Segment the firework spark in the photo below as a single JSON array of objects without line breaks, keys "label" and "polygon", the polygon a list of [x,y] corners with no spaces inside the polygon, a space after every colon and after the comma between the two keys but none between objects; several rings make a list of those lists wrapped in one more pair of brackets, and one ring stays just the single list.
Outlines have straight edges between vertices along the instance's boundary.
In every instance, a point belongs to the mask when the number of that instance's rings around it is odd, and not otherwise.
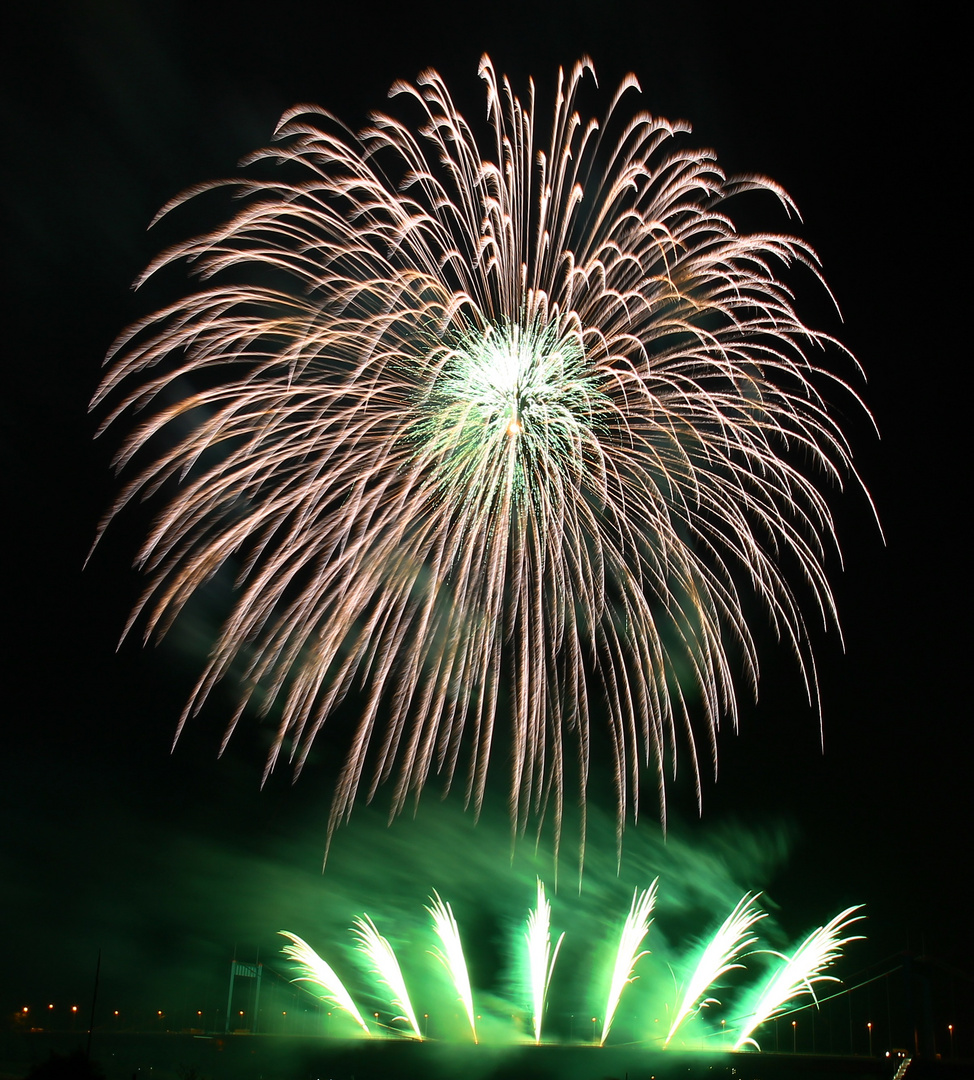
[{"label": "firework spark", "polygon": [[658,877],[650,887],[640,893],[634,892],[632,904],[623,926],[617,951],[606,1004],[600,1045],[604,1045],[613,1021],[624,988],[635,979],[635,965],[649,950],[639,950],[652,922],[650,916],[655,905]]},{"label": "firework spark", "polygon": [[447,971],[467,1015],[474,1041],[478,1042],[469,976],[459,932],[459,928],[449,903],[444,903],[436,891],[430,899],[432,906],[426,909],[432,917],[434,930],[441,944],[441,948],[436,948],[433,953]]},{"label": "firework spark", "polygon": [[529,913],[525,937],[528,955],[528,970],[530,975],[533,1018],[533,1030],[536,1043],[540,1043],[547,993],[557,956],[565,935],[563,931],[552,950],[550,931],[551,908],[542,883],[539,878],[537,885],[537,907]]},{"label": "firework spark", "polygon": [[392,993],[393,1008],[401,1010],[403,1015],[394,1017],[392,1021],[404,1020],[408,1022],[416,1039],[422,1041],[422,1035],[414,1012],[397,957],[389,941],[380,934],[369,916],[365,915],[354,919],[353,932],[358,939],[359,947],[371,962],[373,971]]},{"label": "firework spark", "polygon": [[279,931],[280,935],[289,939],[291,944],[284,946],[281,951],[297,964],[301,974],[295,978],[295,982],[306,982],[316,987],[319,992],[319,996],[334,1006],[347,1012],[368,1035],[369,1030],[353,1000],[341,980],[328,963],[313,950],[303,939],[287,931]]},{"label": "firework spark", "polygon": [[752,1035],[760,1025],[780,1014],[787,1003],[802,994],[807,993],[815,1000],[814,984],[822,981],[839,982],[839,978],[824,973],[840,955],[842,946],[854,940],[861,940],[861,936],[841,936],[848,927],[865,917],[857,914],[862,905],[847,908],[828,923],[812,932],[798,948],[791,958],[781,957],[784,962],[771,978],[753,1010],[742,1024],[734,1049],[749,1045],[759,1048]]},{"label": "firework spark", "polygon": [[279,164],[273,177],[205,183],[171,202],[160,216],[204,190],[234,187],[243,204],[227,224],[158,256],[140,280],[184,259],[201,281],[198,291],[134,325],[117,340],[96,403],[111,402],[103,427],[135,412],[140,420],[118,454],[118,466],[137,470],[105,521],[134,499],[165,493],[169,500],[138,554],[149,584],[128,625],[142,617],[146,635],[165,633],[193,594],[221,571],[236,576],[236,598],[182,716],[179,730],[228,675],[242,687],[227,738],[250,703],[278,725],[264,777],[285,753],[299,772],[321,727],[350,693],[361,694],[359,718],[333,799],[328,840],[360,794],[392,779],[394,814],[438,772],[447,788],[463,775],[466,801],[480,811],[498,716],[510,716],[512,816],[518,831],[549,816],[559,834],[566,781],[576,772],[584,812],[593,706],[609,718],[619,829],[637,812],[642,771],[653,770],[664,814],[664,760],[688,759],[700,798],[700,743],[716,764],[716,732],[722,716],[737,726],[735,670],[755,689],[759,658],[744,607],[744,583],[797,658],[810,701],[818,702],[815,674],[795,577],[817,622],[836,624],[824,563],[836,531],[818,476],[835,485],[855,474],[846,437],[827,409],[827,390],[856,393],[812,358],[835,341],[803,323],[781,274],[798,265],[822,282],[815,251],[793,235],[737,232],[727,202],[744,191],[770,192],[790,214],[791,199],[767,178],[724,175],[711,152],[681,146],[689,126],[620,107],[636,78],[625,78],[602,121],[583,118],[575,103],[594,68],[586,59],[558,77],[550,130],[537,113],[533,83],[524,103],[484,57],[488,137],[477,136],[433,70],[391,89],[417,123],[378,113],[355,135],[324,110],[303,105],[284,114],[273,146],[251,155],[246,165]]},{"label": "firework spark", "polygon": [[756,906],[757,897],[749,894],[744,896],[718,930],[704,950],[687,984],[680,1006],[677,1010],[663,1046],[667,1046],[679,1028],[691,1013],[703,1007],[719,1003],[716,999],[703,997],[709,988],[724,974],[733,969],[742,967],[738,960],[742,953],[757,942],[757,936],[751,932],[757,922],[766,917],[766,913]]}]

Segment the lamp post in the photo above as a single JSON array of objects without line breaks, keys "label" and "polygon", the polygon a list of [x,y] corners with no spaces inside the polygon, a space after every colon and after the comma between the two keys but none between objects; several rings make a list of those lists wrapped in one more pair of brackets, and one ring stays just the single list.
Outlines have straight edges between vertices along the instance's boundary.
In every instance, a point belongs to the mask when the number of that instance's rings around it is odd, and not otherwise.
[{"label": "lamp post", "polygon": [[797,1048],[797,1021],[793,1019],[792,1023],[793,1033],[793,1053],[795,1053]]},{"label": "lamp post", "polygon": [[872,1032],[872,1026],[873,1026],[871,1022],[867,1022],[868,1038],[868,1048],[869,1056],[871,1057],[873,1053]]}]

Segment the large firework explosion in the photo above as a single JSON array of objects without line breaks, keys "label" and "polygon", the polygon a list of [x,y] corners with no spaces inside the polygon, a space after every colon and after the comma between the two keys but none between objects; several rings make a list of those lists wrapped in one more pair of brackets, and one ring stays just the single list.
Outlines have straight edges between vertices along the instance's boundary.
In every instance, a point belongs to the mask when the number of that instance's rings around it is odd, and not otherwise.
[{"label": "large firework explosion", "polygon": [[582,808],[590,769],[590,725],[607,717],[620,831],[637,810],[641,777],[653,771],[663,809],[664,772],[687,759],[700,797],[701,758],[716,760],[717,726],[737,722],[735,674],[756,689],[759,662],[744,599],[756,595],[776,633],[794,651],[811,702],[818,701],[814,668],[794,579],[816,621],[835,625],[834,601],[823,565],[836,533],[820,481],[835,486],[854,474],[847,442],[827,407],[826,390],[857,395],[817,361],[834,339],[804,324],[780,275],[799,265],[821,283],[815,251],[792,235],[738,232],[727,210],[730,199],[750,191],[770,193],[788,213],[795,208],[779,186],[758,176],[725,177],[712,152],[685,148],[686,125],[622,109],[637,81],[624,79],[601,122],[578,113],[575,100],[595,71],[585,59],[558,79],[550,127],[539,118],[533,83],[523,103],[485,57],[479,70],[487,93],[486,139],[461,115],[437,72],[392,87],[410,121],[379,113],[357,134],[322,109],[302,105],[284,114],[273,145],[248,157],[248,167],[281,166],[272,176],[205,183],[168,204],[162,214],[204,191],[229,186],[242,202],[227,224],[162,253],[140,279],[184,260],[201,282],[197,291],[133,326],[116,342],[97,403],[111,402],[105,424],[138,415],[117,462],[136,471],[108,516],[135,498],[162,492],[168,500],[138,555],[150,582],[135,611],[149,635],[165,633],[195,591],[225,567],[237,576],[233,604],[185,710],[180,728],[227,675],[241,686],[228,737],[249,703],[278,724],[266,771],[285,753],[299,771],[320,728],[350,693],[361,705],[331,809],[330,830],[347,817],[364,783],[369,798],[390,779],[394,814],[438,772],[447,788],[461,775],[468,804],[480,810],[496,730],[511,731],[511,816],[518,831],[549,816],[558,834],[569,775],[576,772]]}]

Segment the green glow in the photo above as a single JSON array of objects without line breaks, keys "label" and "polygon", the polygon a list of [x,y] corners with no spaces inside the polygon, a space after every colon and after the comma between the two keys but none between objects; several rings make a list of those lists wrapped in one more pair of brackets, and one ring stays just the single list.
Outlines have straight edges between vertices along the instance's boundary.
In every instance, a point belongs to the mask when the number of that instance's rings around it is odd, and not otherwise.
[{"label": "green glow", "polygon": [[604,1045],[613,1021],[624,988],[635,979],[634,971],[636,962],[650,950],[638,951],[649,929],[652,920],[650,916],[655,905],[658,877],[649,888],[639,893],[634,892],[632,904],[623,926],[618,947],[608,996],[606,1002],[600,1045]]},{"label": "green glow", "polygon": [[558,953],[565,936],[563,932],[552,950],[550,932],[550,903],[546,897],[543,883],[539,879],[537,883],[537,906],[528,916],[526,938],[532,998],[534,1040],[540,1044],[548,988]]}]

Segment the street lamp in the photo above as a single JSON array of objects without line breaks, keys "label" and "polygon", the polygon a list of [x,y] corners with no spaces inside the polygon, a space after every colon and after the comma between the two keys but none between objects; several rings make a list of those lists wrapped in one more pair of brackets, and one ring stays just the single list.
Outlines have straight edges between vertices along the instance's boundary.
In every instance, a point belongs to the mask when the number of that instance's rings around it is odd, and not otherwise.
[{"label": "street lamp", "polygon": [[792,1023],[793,1033],[793,1053],[797,1052],[796,1051],[797,1043],[797,1021],[793,1019]]},{"label": "street lamp", "polygon": [[871,1022],[867,1022],[868,1038],[869,1056],[871,1057],[873,1053],[872,1032],[872,1026],[873,1026]]}]

